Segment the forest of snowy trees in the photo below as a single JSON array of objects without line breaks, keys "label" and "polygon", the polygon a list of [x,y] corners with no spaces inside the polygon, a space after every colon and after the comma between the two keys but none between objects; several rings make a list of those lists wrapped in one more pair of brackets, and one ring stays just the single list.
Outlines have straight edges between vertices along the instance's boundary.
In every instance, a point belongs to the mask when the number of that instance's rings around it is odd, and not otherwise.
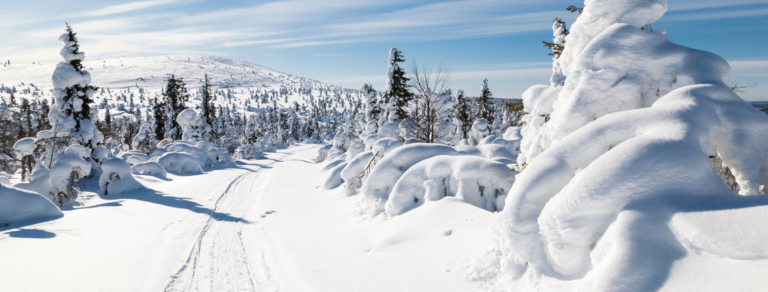
[{"label": "forest of snowy trees", "polygon": [[[449,88],[451,73],[440,66],[435,71],[431,66],[412,64],[409,72],[401,65],[406,61],[403,52],[393,48],[390,52],[385,90],[378,91],[366,83],[358,91],[329,86],[283,85],[278,88],[218,89],[210,83],[207,73],[200,88],[188,88],[184,79],[201,77],[168,75],[160,92],[140,87],[113,89],[90,84],[90,74],[81,63],[85,56],[71,27],[67,24],[66,33],[59,39],[66,44],[60,53],[64,59],[53,74],[54,88],[48,91],[40,89],[33,84],[0,85],[0,170],[9,176],[16,175],[27,189],[45,194],[60,206],[71,204],[79,189],[89,189],[89,181],[99,179],[102,161],[111,157],[123,157],[128,153],[144,155],[141,162],[161,156],[169,146],[181,141],[203,149],[223,149],[227,155],[242,159],[261,157],[261,153],[285,148],[294,143],[327,143],[342,135],[351,141],[375,134],[382,138],[391,138],[407,144],[421,142],[455,146],[465,138],[475,144],[487,135],[501,135],[506,128],[518,125],[522,111],[520,101],[493,98],[487,80],[483,80],[475,98],[465,96],[463,89],[454,93]],[[58,181],[50,185],[30,182],[54,168],[63,171]],[[227,159],[220,157],[208,161],[202,160],[201,167],[214,167],[215,161]],[[69,152],[78,152],[70,159],[59,159]]]}]

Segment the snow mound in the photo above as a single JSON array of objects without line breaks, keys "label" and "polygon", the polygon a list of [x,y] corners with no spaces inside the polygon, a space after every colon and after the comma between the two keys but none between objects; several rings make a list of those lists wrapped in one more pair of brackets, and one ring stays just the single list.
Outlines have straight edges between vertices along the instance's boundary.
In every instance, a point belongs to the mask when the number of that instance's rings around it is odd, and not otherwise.
[{"label": "snow mound", "polygon": [[[187,153],[181,152],[168,152],[157,158],[156,162],[168,172],[182,173],[193,174],[203,174],[203,169],[197,159],[193,156]],[[149,161],[151,161],[156,158],[154,158]]]},{"label": "snow mound", "polygon": [[446,197],[455,197],[460,200],[492,212],[503,209],[506,196],[514,181],[515,172],[511,171],[506,165],[476,156],[437,156],[422,161],[411,167],[401,176],[395,185],[386,204],[386,211],[389,216],[396,216],[422,205],[426,201],[436,201]]},{"label": "snow mound", "polygon": [[166,178],[167,174],[166,170],[159,163],[152,161],[147,162],[139,163],[132,166],[131,170],[133,174],[142,174],[151,175],[162,178]]},{"label": "snow mound", "polygon": [[54,219],[62,217],[63,213],[49,200],[39,194],[16,188],[10,187],[0,184],[0,227],[8,226],[13,223],[22,221],[39,220]]},{"label": "snow mound", "polygon": [[342,185],[344,181],[342,178],[341,174],[348,162],[342,162],[330,169],[328,176],[325,181],[323,185],[323,190],[329,190],[334,189]]},{"label": "snow mound", "polygon": [[376,164],[362,186],[361,191],[367,201],[373,204],[380,211],[384,210],[386,202],[393,187],[402,174],[415,164],[428,158],[440,155],[458,155],[457,151],[450,147],[442,145],[418,143],[416,144],[404,145],[393,150]]},{"label": "snow mound", "polygon": [[36,145],[35,146],[36,140],[35,138],[24,138],[19,140],[14,144],[13,149],[22,156],[31,155],[32,155],[35,149]]},{"label": "snow mound", "polygon": [[143,186],[133,177],[131,165],[127,162],[119,158],[114,157],[106,160],[101,164],[102,173],[99,179],[99,184],[100,190],[103,195],[110,195],[121,194],[130,191],[142,188]]}]

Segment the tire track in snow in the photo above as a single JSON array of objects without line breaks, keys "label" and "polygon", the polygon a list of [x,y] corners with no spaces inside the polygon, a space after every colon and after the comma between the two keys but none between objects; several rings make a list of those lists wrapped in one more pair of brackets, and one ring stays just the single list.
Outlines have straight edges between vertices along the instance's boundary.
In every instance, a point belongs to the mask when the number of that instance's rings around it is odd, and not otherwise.
[{"label": "tire track in snow", "polygon": [[277,286],[270,277],[269,268],[264,261],[264,253],[259,239],[263,238],[263,232],[260,227],[243,219],[230,220],[226,218],[248,218],[255,203],[258,189],[264,180],[266,169],[260,169],[259,171],[246,173],[235,178],[217,200],[212,213],[201,230],[187,259],[180,269],[172,276],[166,285],[164,291],[277,291]]}]

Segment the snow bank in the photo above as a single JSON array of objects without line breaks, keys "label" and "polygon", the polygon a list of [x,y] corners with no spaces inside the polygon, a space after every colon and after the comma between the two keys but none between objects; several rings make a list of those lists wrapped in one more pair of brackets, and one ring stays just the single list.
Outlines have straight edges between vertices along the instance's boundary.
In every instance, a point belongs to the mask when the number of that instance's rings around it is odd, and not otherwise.
[{"label": "snow bank", "polygon": [[101,195],[110,195],[121,194],[130,191],[142,188],[143,186],[133,177],[131,165],[127,162],[119,158],[114,157],[105,160],[101,165],[102,173],[99,179],[99,184]]},{"label": "snow bank", "polygon": [[411,167],[401,176],[395,185],[386,204],[385,210],[389,216],[399,215],[421,205],[426,201],[435,201],[447,197],[454,197],[478,207],[494,212],[503,209],[506,195],[514,181],[515,172],[511,171],[506,165],[479,157],[471,156],[437,156],[422,161]]},{"label": "snow bank", "polygon": [[323,190],[329,190],[334,189],[338,187],[343,183],[343,178],[342,180],[341,174],[343,170],[346,166],[348,162],[342,162],[330,169],[329,174],[325,181],[323,185]]},{"label": "snow bank", "polygon": [[184,173],[193,174],[203,174],[203,169],[197,159],[193,156],[187,153],[181,152],[168,152],[159,157],[156,162],[168,172]]},{"label": "snow bank", "polygon": [[144,174],[156,176],[162,178],[166,178],[167,174],[166,170],[161,165],[156,162],[152,161],[145,162],[136,164],[131,167],[131,172],[134,174]]},{"label": "snow bank", "polygon": [[425,159],[440,155],[459,155],[456,150],[448,146],[433,144],[426,144],[421,143],[415,144],[405,145],[393,150],[376,164],[362,186],[361,191],[367,201],[374,204],[377,209],[381,211],[385,209],[385,204],[393,187],[402,174],[415,164]]},{"label": "snow bank", "polygon": [[0,184],[0,227],[7,226],[13,223],[21,221],[54,219],[62,217],[63,213],[50,201],[39,194],[16,188],[10,187]]}]

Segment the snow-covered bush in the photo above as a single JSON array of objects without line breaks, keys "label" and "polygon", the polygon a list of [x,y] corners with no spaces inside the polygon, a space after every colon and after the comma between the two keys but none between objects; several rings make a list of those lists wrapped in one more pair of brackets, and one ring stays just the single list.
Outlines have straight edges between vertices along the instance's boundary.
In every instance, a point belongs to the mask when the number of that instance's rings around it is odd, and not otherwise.
[{"label": "snow-covered bush", "polygon": [[182,138],[183,140],[188,141],[195,143],[200,142],[206,142],[210,140],[210,126],[202,122],[198,115],[196,111],[191,109],[187,109],[178,114],[176,121],[182,128],[183,133]]},{"label": "snow-covered bush", "polygon": [[150,157],[138,150],[132,150],[130,151],[123,152],[115,156],[121,159],[122,159],[131,164],[135,164],[144,162],[148,160],[149,158]]},{"label": "snow-covered bush", "polygon": [[127,162],[117,157],[113,157],[105,160],[101,165],[102,171],[99,181],[100,193],[103,195],[112,195],[119,194],[138,189],[139,189],[143,186],[133,177],[131,165]]},{"label": "snow-covered bush", "polygon": [[21,189],[15,188],[0,184],[0,227],[4,227],[16,222],[23,221],[55,219],[63,216],[62,211],[50,201],[44,197],[37,193],[26,191]]},{"label": "snow-covered bush", "polygon": [[141,124],[141,126],[137,134],[132,141],[132,147],[144,153],[148,154],[155,150],[157,142],[154,131],[153,132],[152,125],[148,123]]},{"label": "snow-covered bush", "polygon": [[341,162],[334,167],[329,170],[329,174],[324,182],[323,187],[324,190],[329,190],[334,189],[340,186],[344,182],[341,176],[342,171],[346,166],[348,162]]},{"label": "snow-covered bush", "polygon": [[422,161],[411,167],[400,177],[394,187],[386,204],[385,210],[389,216],[399,215],[421,205],[426,201],[435,201],[449,196],[458,198],[465,202],[493,212],[503,209],[506,195],[514,181],[515,172],[511,171],[506,165],[490,160],[473,156],[436,156]]},{"label": "snow-covered bush", "polygon": [[[565,76],[564,84],[532,87],[523,95],[526,113],[519,163],[528,167],[517,177],[494,228],[498,236],[501,271],[510,279],[531,285],[520,290],[534,289],[544,277],[559,279],[589,291],[651,291],[659,289],[666,279],[673,263],[685,249],[670,229],[669,221],[675,213],[717,209],[726,201],[742,206],[754,205],[754,201],[736,196],[712,166],[712,158],[721,160],[732,172],[741,195],[757,195],[768,182],[768,146],[764,142],[768,136],[768,117],[740,99],[728,86],[729,64],[716,55],[675,45],[662,33],[650,31],[648,25],[663,14],[667,6],[665,0],[587,0],[583,13],[572,26],[562,56],[554,62]],[[573,281],[587,276],[590,281]]]},{"label": "snow-covered bush", "polygon": [[320,163],[326,160],[329,150],[334,146],[330,144],[328,144],[318,148],[318,155],[315,159],[315,163]]},{"label": "snow-covered bush", "polygon": [[365,146],[361,141],[357,140],[353,140],[349,146],[346,152],[346,160],[348,161],[350,160],[360,153],[364,152],[365,150]]},{"label": "snow-covered bush", "polygon": [[390,138],[384,138],[376,141],[371,148],[373,152],[383,157],[393,150],[399,148],[397,147],[403,146],[403,143],[397,140]]},{"label": "snow-covered bush", "polygon": [[157,159],[156,162],[168,172],[182,173],[195,174],[202,174],[203,170],[197,158],[188,153],[180,152],[168,152],[157,158],[152,158],[150,161]]},{"label": "snow-covered bush", "polygon": [[369,165],[374,156],[374,152],[369,151],[365,151],[348,160],[346,166],[340,173],[342,180],[346,181],[346,194],[349,196],[356,194],[358,189],[362,186],[362,175],[367,166]]},{"label": "snow-covered bush", "polygon": [[145,162],[136,164],[131,167],[131,172],[134,174],[144,174],[156,176],[162,178],[166,178],[167,174],[166,170],[162,166],[156,162],[152,161]]},{"label": "snow-covered bush", "polygon": [[490,134],[488,125],[488,121],[485,119],[476,119],[472,126],[469,134],[470,138],[470,139],[476,143],[486,137]]},{"label": "snow-covered bush", "polygon": [[82,158],[88,156],[87,150],[83,147],[79,145],[72,145],[65,150],[64,154],[60,155],[50,169],[49,173],[51,188],[50,193],[53,202],[61,206],[68,205],[72,205],[78,194],[78,189],[75,184],[81,179],[90,173],[91,169],[91,163]]},{"label": "snow-covered bush", "polygon": [[447,146],[435,144],[425,144],[421,143],[402,146],[393,150],[376,164],[372,169],[368,177],[363,183],[361,191],[367,201],[374,205],[375,210],[373,210],[374,215],[384,210],[385,204],[393,187],[402,174],[415,164],[428,158],[440,155],[459,155],[456,150]]}]

